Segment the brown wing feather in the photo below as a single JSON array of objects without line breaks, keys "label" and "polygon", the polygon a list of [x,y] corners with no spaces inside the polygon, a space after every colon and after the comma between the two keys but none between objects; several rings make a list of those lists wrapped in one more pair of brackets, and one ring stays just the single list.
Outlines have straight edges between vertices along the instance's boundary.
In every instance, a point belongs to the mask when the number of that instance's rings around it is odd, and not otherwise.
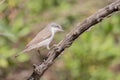
[{"label": "brown wing feather", "polygon": [[49,29],[47,28],[44,29],[37,34],[26,46],[25,48],[29,48],[28,47],[38,43],[50,37],[51,36],[50,32],[51,33]]}]

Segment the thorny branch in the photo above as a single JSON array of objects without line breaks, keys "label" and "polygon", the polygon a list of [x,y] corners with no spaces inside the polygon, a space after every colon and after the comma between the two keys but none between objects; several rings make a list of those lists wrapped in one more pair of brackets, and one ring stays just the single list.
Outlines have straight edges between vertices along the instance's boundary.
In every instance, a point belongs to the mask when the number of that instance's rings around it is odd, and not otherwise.
[{"label": "thorny branch", "polygon": [[120,0],[118,0],[109,5],[101,9],[97,12],[86,19],[80,24],[77,26],[69,33],[67,35],[56,47],[51,50],[50,50],[49,54],[50,54],[47,59],[40,64],[41,65],[35,66],[34,70],[32,74],[28,79],[29,80],[39,80],[44,73],[53,63],[56,58],[67,48],[71,46],[71,45],[74,41],[76,39],[84,32],[94,25],[95,25],[103,20],[104,18],[109,17],[111,17],[108,15],[112,15],[111,14],[116,12],[120,10]]}]

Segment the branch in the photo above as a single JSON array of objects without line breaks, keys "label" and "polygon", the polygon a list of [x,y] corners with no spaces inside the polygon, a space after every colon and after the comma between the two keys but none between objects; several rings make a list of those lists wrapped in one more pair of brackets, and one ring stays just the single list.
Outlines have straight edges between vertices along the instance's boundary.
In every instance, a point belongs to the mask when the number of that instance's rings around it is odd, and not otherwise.
[{"label": "branch", "polygon": [[111,14],[116,12],[120,10],[120,0],[118,0],[109,5],[101,9],[97,12],[86,19],[80,24],[76,27],[70,32],[66,35],[66,36],[56,47],[51,50],[50,50],[48,54],[50,54],[47,59],[48,60],[43,61],[40,65],[37,66],[36,65],[32,74],[29,78],[28,80],[39,80],[43,74],[53,63],[56,58],[67,48],[71,46],[71,45],[74,41],[76,39],[84,32],[94,25],[95,25],[103,20],[105,18],[110,16],[108,15],[112,15]]}]

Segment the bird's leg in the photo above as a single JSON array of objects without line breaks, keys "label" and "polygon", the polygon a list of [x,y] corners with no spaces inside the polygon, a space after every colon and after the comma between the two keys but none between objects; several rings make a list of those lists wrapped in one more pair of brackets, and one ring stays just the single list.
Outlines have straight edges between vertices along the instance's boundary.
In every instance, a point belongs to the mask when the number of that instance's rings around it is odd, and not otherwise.
[{"label": "bird's leg", "polygon": [[[33,68],[35,69],[38,65],[37,64],[33,64]],[[37,52],[41,57],[42,55],[40,54],[40,50],[38,48]]]},{"label": "bird's leg", "polygon": [[43,55],[41,55],[39,48],[37,51],[40,56],[40,59],[41,57],[43,61],[45,59]]},{"label": "bird's leg", "polygon": [[48,43],[47,48],[49,51],[50,49],[49,44]]},{"label": "bird's leg", "polygon": [[40,56],[41,56],[39,48],[37,51]]},{"label": "bird's leg", "polygon": [[[53,44],[53,46],[48,50],[51,50],[57,46],[57,44]],[[50,54],[49,52],[47,55],[47,59]]]},{"label": "bird's leg", "polygon": [[[51,47],[50,49],[49,44],[45,47],[49,50],[51,50]],[[44,61],[48,59],[46,58],[48,58],[49,54],[45,57]]]},{"label": "bird's leg", "polygon": [[50,50],[58,46],[56,45],[58,44],[53,44],[53,45],[50,49]]},{"label": "bird's leg", "polygon": [[40,50],[37,50],[37,51],[44,62],[47,58],[49,58],[45,56],[40,54]]}]

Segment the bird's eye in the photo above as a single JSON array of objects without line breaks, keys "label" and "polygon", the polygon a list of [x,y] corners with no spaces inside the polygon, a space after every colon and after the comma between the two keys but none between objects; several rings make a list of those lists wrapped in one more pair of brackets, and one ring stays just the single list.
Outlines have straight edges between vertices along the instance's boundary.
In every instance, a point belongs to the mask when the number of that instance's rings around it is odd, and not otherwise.
[{"label": "bird's eye", "polygon": [[58,28],[59,28],[59,26],[55,26]]},{"label": "bird's eye", "polygon": [[59,28],[59,26],[57,25],[52,25],[56,28]]}]

